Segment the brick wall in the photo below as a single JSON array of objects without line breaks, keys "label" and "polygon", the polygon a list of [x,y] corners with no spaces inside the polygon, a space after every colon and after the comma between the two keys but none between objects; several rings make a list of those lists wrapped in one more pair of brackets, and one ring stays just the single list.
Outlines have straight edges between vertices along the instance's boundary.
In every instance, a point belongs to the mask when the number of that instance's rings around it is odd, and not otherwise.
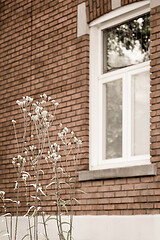
[{"label": "brick wall", "polygon": [[[0,61],[0,93],[0,157],[1,161],[0,168],[0,189],[6,190],[8,197],[12,197],[12,191],[14,184],[15,173],[11,163],[13,155],[15,154],[15,142],[11,120],[13,119],[21,121],[15,101],[25,95],[29,95],[36,98],[43,92],[57,99],[60,104],[56,121],[56,126],[61,122],[69,128],[76,132],[83,142],[80,162],[78,167],[80,171],[88,169],[89,133],[89,36],[87,35],[77,38],[77,4],[84,1],[61,0],[53,1],[49,0],[43,1],[36,0],[31,2],[26,0],[16,2],[9,0],[1,0],[0,52],[1,56]],[[142,177],[107,180],[90,181],[78,183],[78,187],[85,191],[87,194],[79,193],[77,196],[81,204],[76,206],[76,214],[122,214],[149,214],[160,213],[160,205],[159,201],[160,191],[160,186],[159,169],[156,177]],[[160,8],[156,8],[151,10],[151,41],[151,101],[152,105],[151,110],[151,161],[156,162],[159,168],[160,152],[159,149],[160,135],[159,131],[160,107],[160,97],[159,59],[160,49],[159,45],[160,31],[159,23],[160,21]],[[87,1],[88,21],[92,20],[111,10],[111,1]],[[55,210],[48,201],[46,211],[50,212]],[[122,5],[129,3],[123,0]]]},{"label": "brick wall", "polygon": [[[83,147],[81,153],[81,164],[80,169],[86,169],[88,166],[88,140],[89,118],[88,114],[89,110],[88,106],[89,98],[89,40],[88,35],[77,38],[77,1],[68,0],[62,1],[54,1],[50,0],[42,1],[37,0],[33,1],[14,1],[6,0],[1,2],[1,6],[0,49],[1,53],[0,66],[0,76],[1,80],[0,91],[0,156],[1,160],[0,169],[0,190],[6,190],[8,198],[13,195],[14,180],[10,181],[13,177],[14,170],[11,162],[16,153],[15,142],[11,120],[21,121],[18,107],[15,102],[20,99],[25,95],[31,96],[37,98],[42,92],[56,99],[60,104],[57,111],[56,126],[61,122],[70,129],[74,131],[79,138],[83,140]],[[46,209],[51,211],[51,206]],[[21,129],[18,134],[22,134]]]},{"label": "brick wall", "polygon": [[[156,163],[158,168],[156,177],[144,177],[128,178],[111,180],[107,180],[93,181],[82,183],[81,188],[88,193],[82,197],[84,198],[81,206],[81,214],[83,211],[87,214],[95,214],[97,215],[102,214],[113,215],[117,215],[150,214],[156,214],[160,213],[160,205],[159,201],[160,191],[160,179],[159,174],[160,149],[159,151],[160,143],[160,126],[159,122],[160,106],[160,77],[159,67],[160,61],[159,62],[160,52],[160,29],[159,25],[160,21],[160,7],[151,10],[151,24],[151,80],[151,162]],[[122,4],[127,4],[127,2],[123,2]]]},{"label": "brick wall", "polygon": [[122,6],[132,3],[142,1],[144,0],[121,0],[121,6]]},{"label": "brick wall", "polygon": [[151,24],[150,22],[151,28],[151,71],[151,105],[151,111],[152,109],[151,116],[151,154],[152,158],[151,159],[153,162],[157,162],[158,167],[159,167],[160,153],[159,146],[160,148],[160,123],[159,125],[160,117],[160,71],[159,73],[160,65],[160,25],[159,27],[160,21],[160,6],[157,7],[151,10]]},{"label": "brick wall", "polygon": [[110,11],[111,9],[111,0],[87,0],[86,2],[87,8],[87,12],[88,22],[89,22],[97,18]]}]

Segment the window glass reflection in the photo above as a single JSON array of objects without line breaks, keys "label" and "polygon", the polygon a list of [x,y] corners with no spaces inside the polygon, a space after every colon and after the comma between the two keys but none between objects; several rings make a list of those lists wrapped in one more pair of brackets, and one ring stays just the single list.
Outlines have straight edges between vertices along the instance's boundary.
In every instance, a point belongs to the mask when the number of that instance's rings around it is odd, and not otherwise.
[{"label": "window glass reflection", "polygon": [[118,80],[111,82],[105,84],[105,107],[106,111],[105,122],[106,136],[105,138],[106,144],[105,159],[109,159],[122,157],[122,79],[118,79]]},{"label": "window glass reflection", "polygon": [[103,32],[104,38],[104,52],[103,67],[103,71],[104,73],[108,71],[115,70],[120,68],[125,67],[139,63],[144,62],[149,60],[149,51],[150,33],[149,20],[149,16],[148,14],[146,15],[138,18],[110,29],[108,29]]}]

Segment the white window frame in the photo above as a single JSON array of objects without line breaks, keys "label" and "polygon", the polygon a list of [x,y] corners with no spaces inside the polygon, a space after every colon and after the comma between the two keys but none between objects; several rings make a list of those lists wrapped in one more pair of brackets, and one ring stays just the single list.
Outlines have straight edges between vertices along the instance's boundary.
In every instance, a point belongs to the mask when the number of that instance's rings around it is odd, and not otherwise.
[{"label": "white window frame", "polygon": [[[107,28],[112,27],[121,23],[137,17],[150,11],[150,5],[148,0],[147,0],[125,6],[115,10],[93,21],[90,25],[90,130],[89,128],[90,136],[90,170],[102,169],[122,167],[129,166],[141,165],[146,164],[150,164],[150,156],[146,155],[139,157],[130,157],[130,150],[128,154],[123,146],[124,158],[111,160],[104,161],[102,158],[103,144],[103,126],[103,120],[102,113],[103,111],[102,86],[108,79],[113,80],[116,73],[112,72],[102,74],[103,68],[102,59],[103,46],[103,42],[102,31]],[[122,76],[125,80],[126,73],[124,73],[128,71],[128,76],[133,73],[135,74],[139,72],[149,71],[149,61],[117,70],[117,75],[119,79]],[[123,134],[126,134],[125,131],[130,131],[128,135],[130,139],[131,132],[131,123],[128,119],[127,123],[128,129],[123,127]],[[128,141],[127,137],[124,138],[122,146],[126,145],[125,141]],[[125,108],[122,114],[129,115],[129,114]],[[124,91],[129,93],[130,89],[124,89]],[[123,94],[123,98],[126,96]],[[124,119],[127,119],[126,115]],[[127,124],[124,121],[123,124]],[[124,88],[126,86],[123,84]]]}]

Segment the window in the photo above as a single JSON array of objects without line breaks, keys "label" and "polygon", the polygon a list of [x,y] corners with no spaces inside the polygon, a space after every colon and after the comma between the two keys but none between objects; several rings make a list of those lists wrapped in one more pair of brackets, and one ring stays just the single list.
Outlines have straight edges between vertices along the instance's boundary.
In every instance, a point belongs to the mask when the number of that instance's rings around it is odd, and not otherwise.
[{"label": "window", "polygon": [[144,1],[126,6],[112,12],[91,23],[90,28],[90,118],[90,170],[139,165],[150,163],[150,157],[149,153],[150,149],[150,84],[149,61],[149,45],[150,39],[149,16],[149,6],[148,1]]}]

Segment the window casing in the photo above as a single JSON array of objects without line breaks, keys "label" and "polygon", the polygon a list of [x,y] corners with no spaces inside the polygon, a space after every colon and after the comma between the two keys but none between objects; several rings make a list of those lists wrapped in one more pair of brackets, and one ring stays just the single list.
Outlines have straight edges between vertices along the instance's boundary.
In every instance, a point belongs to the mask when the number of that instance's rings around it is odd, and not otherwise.
[{"label": "window casing", "polygon": [[91,24],[90,29],[90,62],[90,99],[90,170],[99,169],[120,167],[137,165],[150,164],[149,145],[149,110],[149,90],[150,86],[149,73],[149,61],[142,62],[127,66],[112,69],[107,69],[106,64],[107,61],[104,56],[104,35],[107,33],[108,29],[115,28],[115,26],[138,17],[149,12],[149,5],[147,0],[142,3],[131,4],[132,6],[123,7],[119,10],[116,10],[106,15],[106,20],[103,18]]}]

